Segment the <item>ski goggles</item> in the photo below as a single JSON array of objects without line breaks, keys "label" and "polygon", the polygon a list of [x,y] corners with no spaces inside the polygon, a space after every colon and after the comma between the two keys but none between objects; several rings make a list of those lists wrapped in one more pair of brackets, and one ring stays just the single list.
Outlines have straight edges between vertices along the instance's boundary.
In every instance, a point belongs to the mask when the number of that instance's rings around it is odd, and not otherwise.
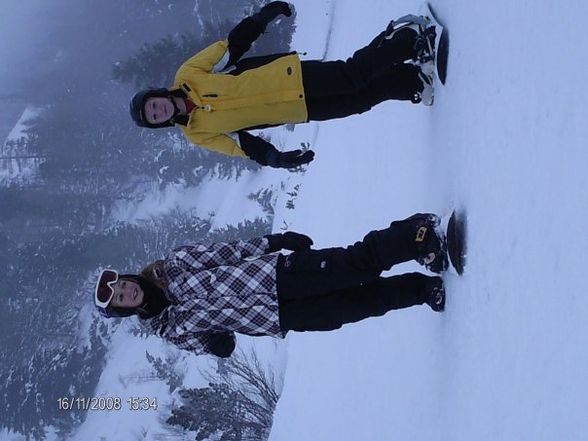
[{"label": "ski goggles", "polygon": [[119,279],[119,275],[116,270],[108,269],[104,269],[100,274],[96,285],[95,294],[95,302],[96,306],[103,308],[107,308],[115,294],[114,286]]}]

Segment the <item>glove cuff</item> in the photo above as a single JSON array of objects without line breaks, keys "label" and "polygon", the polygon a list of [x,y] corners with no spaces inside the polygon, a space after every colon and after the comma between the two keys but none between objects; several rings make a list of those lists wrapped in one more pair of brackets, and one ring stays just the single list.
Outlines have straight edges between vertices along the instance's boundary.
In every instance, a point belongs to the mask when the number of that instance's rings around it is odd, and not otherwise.
[{"label": "glove cuff", "polygon": [[291,16],[292,12],[289,3],[282,1],[273,1],[262,7],[258,13],[253,16],[257,18],[264,24],[264,28],[279,16],[283,15],[287,17]]},{"label": "glove cuff", "polygon": [[234,336],[230,334],[214,334],[210,337],[209,346],[209,350],[212,354],[217,356],[221,358],[226,358],[230,357],[236,346],[236,344]]},{"label": "glove cuff", "polygon": [[268,246],[267,251],[268,253],[272,253],[278,251],[279,251],[283,248],[282,245],[282,239],[283,235],[281,233],[277,233],[279,234],[275,234],[263,236],[266,238],[268,242]]}]

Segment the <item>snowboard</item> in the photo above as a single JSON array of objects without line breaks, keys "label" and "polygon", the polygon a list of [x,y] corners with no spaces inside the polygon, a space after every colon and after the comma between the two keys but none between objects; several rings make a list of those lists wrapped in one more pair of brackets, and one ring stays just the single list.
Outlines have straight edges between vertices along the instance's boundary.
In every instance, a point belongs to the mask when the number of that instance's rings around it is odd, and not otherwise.
[{"label": "snowboard", "polygon": [[443,24],[438,20],[431,6],[428,2],[421,7],[420,14],[421,15],[431,20],[435,27],[435,74],[443,86],[446,82],[449,44],[449,35],[447,30]]},{"label": "snowboard", "polygon": [[445,244],[447,249],[450,267],[459,275],[463,274],[466,263],[467,249],[466,238],[467,218],[464,212],[460,211],[454,210],[448,220],[446,230]]}]

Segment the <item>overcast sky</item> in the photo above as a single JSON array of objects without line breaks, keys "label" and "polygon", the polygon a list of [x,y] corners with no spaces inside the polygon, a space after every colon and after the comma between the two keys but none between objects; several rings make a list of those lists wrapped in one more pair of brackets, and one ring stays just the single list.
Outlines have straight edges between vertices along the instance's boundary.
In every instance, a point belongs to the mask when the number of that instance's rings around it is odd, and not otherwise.
[{"label": "overcast sky", "polygon": [[19,117],[24,103],[5,99],[22,88],[23,72],[31,67],[33,53],[40,48],[42,41],[42,33],[45,21],[43,19],[49,7],[48,2],[40,0],[2,0],[2,10],[0,14],[0,60],[0,83],[2,87],[0,94],[0,140],[3,140],[10,128]]}]

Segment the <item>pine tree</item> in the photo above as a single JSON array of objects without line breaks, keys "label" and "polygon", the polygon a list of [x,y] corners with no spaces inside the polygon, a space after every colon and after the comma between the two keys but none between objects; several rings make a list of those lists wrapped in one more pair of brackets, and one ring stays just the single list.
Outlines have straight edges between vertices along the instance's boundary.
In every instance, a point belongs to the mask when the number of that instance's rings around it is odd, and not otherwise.
[{"label": "pine tree", "polygon": [[267,439],[272,422],[274,410],[279,397],[277,392],[273,373],[262,366],[254,351],[247,356],[243,352],[238,352],[224,362],[226,373],[212,380],[206,388],[186,389],[179,392],[182,402],[180,407],[172,409],[172,414],[167,420],[168,424],[177,425],[197,433],[196,440],[205,440],[212,437],[218,437],[222,440],[261,441]]},{"label": "pine tree", "polygon": [[185,33],[177,36],[169,35],[154,43],[146,44],[141,48],[137,54],[116,63],[113,67],[113,78],[119,82],[133,84],[137,89],[154,88],[162,87],[167,88],[172,83],[176,71],[185,60],[199,51],[200,40],[194,33]]},{"label": "pine tree", "polygon": [[153,367],[158,377],[164,380],[168,386],[170,394],[183,383],[183,376],[179,375],[175,370],[174,367],[176,360],[176,356],[170,354],[163,360],[159,357],[154,356],[146,351],[146,358]]}]

